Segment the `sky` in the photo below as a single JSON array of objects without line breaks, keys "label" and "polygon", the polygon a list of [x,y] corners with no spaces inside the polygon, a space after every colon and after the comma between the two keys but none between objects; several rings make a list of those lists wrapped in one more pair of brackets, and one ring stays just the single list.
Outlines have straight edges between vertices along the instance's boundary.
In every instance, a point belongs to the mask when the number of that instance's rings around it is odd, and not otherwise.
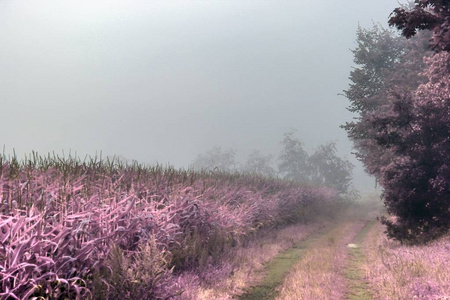
[{"label": "sky", "polygon": [[0,145],[8,156],[14,151],[20,158],[34,150],[44,155],[50,152],[93,156],[101,151],[103,156],[112,155],[151,164],[158,163],[187,168],[198,155],[216,146],[237,151],[237,159],[243,162],[254,149],[277,157],[281,149],[280,142],[285,132],[295,129],[309,152],[327,141],[336,141],[340,155],[352,161],[356,166],[354,173],[356,187],[363,191],[373,189],[374,180],[365,175],[362,165],[352,155],[352,145],[341,125],[354,117],[346,108],[350,101],[338,94],[348,87],[353,58],[350,49],[354,49],[358,24],[368,29],[375,22],[387,27],[388,16],[399,3],[395,0],[363,1],[359,0],[297,1],[276,0],[178,1],[72,1],[60,0],[21,1],[1,0],[0,5]]}]

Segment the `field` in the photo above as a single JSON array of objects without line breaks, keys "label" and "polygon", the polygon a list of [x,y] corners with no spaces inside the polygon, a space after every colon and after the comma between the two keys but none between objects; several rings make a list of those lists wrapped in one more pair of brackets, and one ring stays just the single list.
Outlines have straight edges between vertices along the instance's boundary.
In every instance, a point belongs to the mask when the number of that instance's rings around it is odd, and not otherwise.
[{"label": "field", "polygon": [[34,155],[22,161],[2,158],[0,164],[0,262],[0,294],[3,299],[294,299],[443,299],[450,295],[449,260],[450,239],[446,237],[430,245],[413,247],[402,246],[386,239],[382,227],[374,218],[383,212],[378,201],[367,204],[353,202],[340,198],[332,189],[249,175],[214,172],[195,172],[158,166],[150,167],[134,163],[126,165],[116,160],[93,158],[87,160]]}]

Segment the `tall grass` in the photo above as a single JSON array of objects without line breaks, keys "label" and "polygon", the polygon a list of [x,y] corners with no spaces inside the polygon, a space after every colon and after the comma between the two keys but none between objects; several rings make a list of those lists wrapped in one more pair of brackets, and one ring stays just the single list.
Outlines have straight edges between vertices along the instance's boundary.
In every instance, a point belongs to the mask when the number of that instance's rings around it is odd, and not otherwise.
[{"label": "tall grass", "polygon": [[386,238],[383,233],[384,227],[380,224],[376,224],[369,233],[366,243],[367,254],[368,258],[366,268],[366,276],[372,287],[376,299],[446,299],[450,298],[450,266],[448,262],[450,261],[450,236],[446,236],[437,241],[431,243],[427,245],[413,246],[406,246]]},{"label": "tall grass", "polygon": [[[318,206],[332,205],[336,199],[336,191],[322,187],[312,187],[296,183],[250,175],[175,169],[169,166],[148,166],[134,162],[125,164],[114,158],[88,157],[83,160],[70,155],[66,158],[52,154],[41,156],[34,152],[23,160],[0,155],[0,296],[6,299],[23,299],[28,297],[94,299],[114,299],[119,295],[124,298],[156,299],[169,297],[180,293],[173,274],[217,264],[226,250],[244,243],[248,236],[262,228],[285,224],[294,220],[307,221],[309,214],[304,213]],[[152,260],[142,253],[152,253]]]}]

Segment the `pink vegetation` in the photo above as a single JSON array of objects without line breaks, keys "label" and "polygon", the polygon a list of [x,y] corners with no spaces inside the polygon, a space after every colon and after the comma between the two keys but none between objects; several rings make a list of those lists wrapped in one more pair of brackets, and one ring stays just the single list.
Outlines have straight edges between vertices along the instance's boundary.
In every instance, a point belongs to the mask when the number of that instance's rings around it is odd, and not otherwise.
[{"label": "pink vegetation", "polygon": [[[146,299],[170,296],[177,292],[171,269],[180,272],[216,263],[227,248],[233,247],[245,240],[246,235],[260,228],[289,221],[294,218],[308,218],[303,211],[312,205],[334,200],[336,196],[335,191],[325,188],[314,188],[277,180],[270,180],[258,177],[223,174],[205,174],[158,168],[145,168],[141,166],[104,166],[97,162],[88,165],[74,161],[66,161],[59,164],[54,161],[37,167],[32,165],[19,167],[8,162],[0,164],[0,294],[2,298],[21,299],[31,296],[80,298],[92,297],[113,298],[120,294],[124,297]],[[141,262],[147,259],[139,254],[143,251],[158,251],[159,261]],[[139,264],[154,264],[145,270],[139,270]],[[152,279],[144,282],[135,276],[143,277]]]}]

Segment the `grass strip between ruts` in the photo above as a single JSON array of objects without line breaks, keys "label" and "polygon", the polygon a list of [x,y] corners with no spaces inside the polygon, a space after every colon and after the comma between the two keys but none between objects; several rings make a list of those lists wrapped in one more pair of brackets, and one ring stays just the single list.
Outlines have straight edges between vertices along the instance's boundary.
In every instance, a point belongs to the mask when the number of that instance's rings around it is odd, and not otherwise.
[{"label": "grass strip between ruts", "polygon": [[369,221],[358,233],[354,240],[354,247],[348,247],[348,264],[344,272],[345,276],[348,280],[348,289],[347,300],[369,300],[373,299],[373,298],[369,290],[369,287],[365,279],[364,269],[363,271],[362,266],[365,259],[365,255],[363,250],[362,245],[370,228],[374,225],[375,221]]}]

